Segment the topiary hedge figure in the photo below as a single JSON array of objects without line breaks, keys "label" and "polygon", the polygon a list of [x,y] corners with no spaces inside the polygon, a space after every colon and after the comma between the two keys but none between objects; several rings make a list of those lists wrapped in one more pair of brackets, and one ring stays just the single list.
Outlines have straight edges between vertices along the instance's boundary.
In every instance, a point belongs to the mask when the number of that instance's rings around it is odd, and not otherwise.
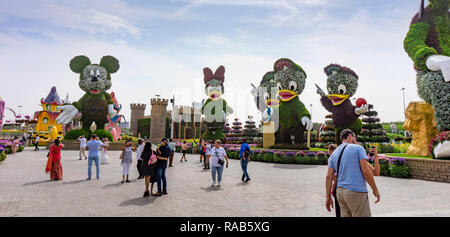
[{"label": "topiary hedge figure", "polygon": [[350,129],[358,135],[361,130],[362,124],[359,116],[368,110],[368,104],[362,104],[358,107],[353,105],[350,100],[350,99],[356,92],[358,85],[358,76],[354,71],[347,67],[336,64],[330,64],[324,68],[324,71],[327,76],[327,83],[328,95],[325,94],[321,88],[316,85],[317,89],[317,93],[321,96],[321,103],[326,110],[332,113],[332,118],[335,129],[335,143],[340,145],[339,133],[345,129]]},{"label": "topiary hedge figure", "polygon": [[[305,138],[304,134],[305,130],[311,130],[313,126],[310,113],[305,106],[300,100],[298,96],[303,92],[307,76],[304,70],[298,65],[291,60],[286,58],[281,58],[274,63],[274,81],[275,85],[278,89],[278,94],[280,98],[279,113],[279,126],[277,131],[275,134],[275,147],[295,147],[299,149],[306,149]],[[291,145],[292,141],[290,136],[293,136],[295,145]]]},{"label": "topiary hedge figure", "polygon": [[206,66],[203,70],[204,75],[205,91],[206,95],[209,97],[206,101],[202,107],[201,111],[205,118],[206,130],[202,137],[207,140],[218,140],[225,141],[224,127],[226,120],[227,113],[228,114],[234,113],[233,112],[232,108],[228,106],[225,100],[221,96],[224,92],[224,85],[223,87],[225,70],[224,66],[219,66],[214,74],[211,69]]},{"label": "topiary hedge figure", "polygon": [[424,8],[424,1],[422,0],[420,10],[413,18],[409,30],[404,41],[404,48],[407,53],[414,62],[414,67],[417,72],[416,82],[419,96],[433,106],[435,118],[437,123],[437,129],[442,132],[450,130],[450,34],[450,23],[449,12],[450,0],[429,0],[428,6]]},{"label": "topiary hedge figure", "polygon": [[79,100],[74,102],[70,105],[57,106],[62,112],[57,118],[57,122],[65,125],[72,121],[76,117],[79,112],[81,112],[82,129],[88,131],[94,121],[98,129],[103,129],[108,122],[107,116],[113,117],[116,113],[111,95],[106,91],[112,87],[111,74],[117,72],[119,69],[119,61],[113,56],[103,56],[99,64],[92,64],[89,58],[85,56],[75,56],[70,62],[70,67],[73,72],[80,74],[79,81],[79,86],[85,93],[83,97]]}]

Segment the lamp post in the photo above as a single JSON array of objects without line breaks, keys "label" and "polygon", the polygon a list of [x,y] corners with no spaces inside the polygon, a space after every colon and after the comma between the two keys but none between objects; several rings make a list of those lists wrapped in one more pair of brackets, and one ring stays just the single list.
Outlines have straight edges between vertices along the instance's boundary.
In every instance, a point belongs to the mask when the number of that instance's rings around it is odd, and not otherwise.
[{"label": "lamp post", "polygon": [[405,98],[405,87],[403,87],[399,90],[402,90],[403,94],[403,99],[404,113],[406,111]]},{"label": "lamp post", "polygon": [[171,123],[171,127],[170,138],[173,139],[173,135],[174,123],[174,107],[175,99],[174,94],[171,100],[170,98],[170,103],[172,104],[172,108],[171,119],[170,118]]}]

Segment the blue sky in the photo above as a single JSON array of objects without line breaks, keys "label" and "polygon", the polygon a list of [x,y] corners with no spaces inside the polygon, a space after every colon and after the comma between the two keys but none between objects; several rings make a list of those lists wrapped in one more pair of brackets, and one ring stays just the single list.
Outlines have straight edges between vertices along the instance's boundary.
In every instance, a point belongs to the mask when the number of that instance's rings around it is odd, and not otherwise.
[{"label": "blue sky", "polygon": [[235,110],[231,118],[238,117],[244,120],[248,114],[258,116],[250,91],[250,83],[258,84],[265,72],[270,71],[275,61],[282,57],[290,58],[305,69],[308,76],[305,91],[299,96],[308,108],[312,104],[313,121],[322,121],[327,112],[320,104],[319,97],[315,92],[314,82],[325,88],[326,80],[323,68],[330,63],[338,63],[352,68],[360,77],[358,90],[355,97],[363,97],[373,104],[383,121],[404,120],[401,87],[406,87],[406,102],[420,100],[416,93],[415,76],[411,61],[403,50],[403,40],[408,30],[410,20],[419,8],[420,0],[294,0],[290,1],[260,0],[201,0],[121,1],[117,0],[41,1],[14,1],[0,0],[0,70],[2,74],[0,95],[10,107],[17,109],[17,105],[23,105],[22,112],[30,114],[39,109],[38,104],[41,98],[46,96],[53,84],[62,98],[68,93],[72,101],[80,98],[83,94],[77,83],[78,75],[70,71],[68,64],[74,56],[84,54],[97,63],[103,55],[113,55],[119,59],[121,67],[117,73],[112,75],[114,92],[123,106],[123,113],[128,116],[130,103],[147,103],[147,115],[149,111],[149,100],[156,93],[168,99],[174,93],[178,104],[189,105],[193,100],[200,101],[204,98],[202,69],[207,66],[214,70],[221,65],[226,67],[224,97]]}]

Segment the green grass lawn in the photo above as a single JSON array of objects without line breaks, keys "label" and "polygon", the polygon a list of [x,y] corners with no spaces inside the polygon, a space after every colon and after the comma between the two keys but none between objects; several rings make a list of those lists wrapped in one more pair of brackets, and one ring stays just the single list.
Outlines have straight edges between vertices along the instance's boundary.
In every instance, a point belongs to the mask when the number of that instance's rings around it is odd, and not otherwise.
[{"label": "green grass lawn", "polygon": [[421,156],[413,155],[409,155],[405,153],[386,153],[383,155],[390,157],[395,157],[412,158],[417,158],[428,159],[432,159],[432,157],[430,156]]}]

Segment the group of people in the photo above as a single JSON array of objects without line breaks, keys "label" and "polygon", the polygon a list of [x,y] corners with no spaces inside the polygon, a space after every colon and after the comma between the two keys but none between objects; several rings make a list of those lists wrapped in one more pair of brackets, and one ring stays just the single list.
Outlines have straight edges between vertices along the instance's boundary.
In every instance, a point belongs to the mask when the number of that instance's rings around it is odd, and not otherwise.
[{"label": "group of people", "polygon": [[[342,144],[337,147],[331,144],[329,148],[330,157],[328,163],[328,168],[326,178],[326,198],[325,205],[329,213],[333,207],[333,202],[332,198],[334,198],[334,206],[337,217],[370,217],[371,214],[366,183],[371,187],[373,194],[376,198],[375,204],[380,201],[380,194],[373,176],[379,176],[380,170],[378,151],[376,147],[372,146],[369,151],[369,155],[367,155],[365,149],[360,145],[357,142],[355,133],[351,129],[346,129],[341,132],[340,137]],[[369,163],[368,156],[374,158],[374,167]]]},{"label": "group of people", "polygon": [[[376,199],[375,203],[380,202],[380,194],[373,177],[380,174],[378,151],[375,145],[371,147],[367,156],[364,148],[357,143],[356,136],[353,131],[346,129],[341,132],[340,137],[342,144],[338,146],[333,144],[329,146],[329,157],[326,181],[326,199],[325,206],[329,212],[334,206],[337,217],[370,217],[371,213],[366,182],[370,186]],[[121,183],[129,182],[129,172],[132,162],[133,151],[137,153],[137,167],[139,175],[138,179],[145,178],[145,186],[144,197],[167,195],[167,187],[166,169],[173,166],[172,162],[175,150],[175,144],[164,137],[154,150],[151,141],[138,140],[138,148],[132,140],[127,140],[124,145],[120,157],[123,169]],[[210,146],[210,142],[199,140],[200,160],[204,169],[211,169],[212,186],[221,186],[224,167],[228,167],[229,163],[227,155],[219,140],[214,141],[214,146]],[[95,161],[96,169],[96,178],[99,179],[99,167],[101,152],[106,152],[107,140],[101,141],[96,135],[92,135],[90,141],[86,142],[85,137],[80,137],[80,160],[86,149],[89,151],[88,158],[88,181],[92,176],[91,164]],[[50,173],[51,180],[62,180],[61,150],[64,146],[58,138],[50,147],[45,171]],[[251,159],[251,149],[244,139],[241,144],[240,153],[240,163],[242,171],[242,181],[247,182],[251,180],[247,170],[248,164]],[[186,160],[187,145],[184,141],[181,147],[182,155],[180,162]],[[374,167],[369,163],[368,156],[374,158]],[[153,193],[153,184],[157,182],[157,192]]]}]

